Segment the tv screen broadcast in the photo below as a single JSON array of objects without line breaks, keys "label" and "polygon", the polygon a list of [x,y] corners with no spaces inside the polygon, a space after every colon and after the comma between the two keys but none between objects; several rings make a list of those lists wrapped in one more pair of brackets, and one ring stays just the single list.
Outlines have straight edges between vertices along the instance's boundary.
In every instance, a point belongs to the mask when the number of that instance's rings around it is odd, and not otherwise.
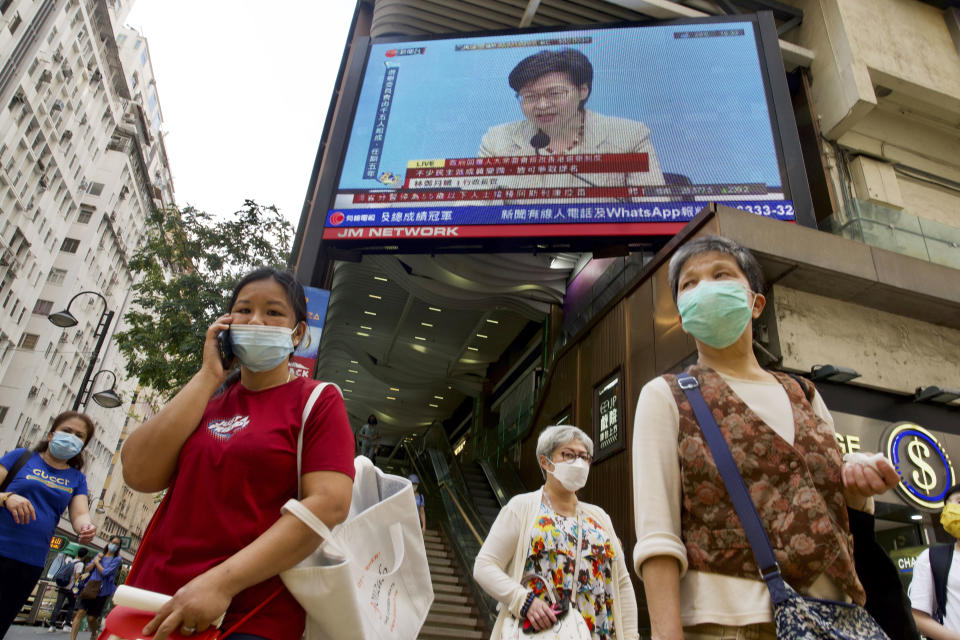
[{"label": "tv screen broadcast", "polygon": [[323,238],[329,241],[477,238],[672,235],[711,201],[780,220],[794,221],[795,215],[756,19],[745,19],[489,35],[370,44],[335,193],[326,214]]}]

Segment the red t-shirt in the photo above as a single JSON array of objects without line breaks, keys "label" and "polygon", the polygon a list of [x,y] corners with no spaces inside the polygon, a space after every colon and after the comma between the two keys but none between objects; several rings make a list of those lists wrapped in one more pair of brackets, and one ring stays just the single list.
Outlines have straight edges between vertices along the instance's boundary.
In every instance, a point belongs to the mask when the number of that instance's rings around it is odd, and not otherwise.
[{"label": "red t-shirt", "polygon": [[[127,584],[171,595],[187,582],[241,550],[270,528],[281,516],[280,509],[288,499],[297,497],[298,485],[296,452],[303,408],[316,381],[297,378],[285,384],[260,391],[248,391],[239,382],[209,401],[199,425],[183,446],[167,496],[154,517],[153,527],[139,552]],[[354,440],[342,397],[331,385],[321,393],[307,421],[302,454],[302,472],[335,471],[354,477]],[[286,588],[236,632],[259,635],[274,640],[300,640],[304,627],[306,614]],[[233,599],[221,629],[226,630],[283,585],[278,575],[239,593]]]}]

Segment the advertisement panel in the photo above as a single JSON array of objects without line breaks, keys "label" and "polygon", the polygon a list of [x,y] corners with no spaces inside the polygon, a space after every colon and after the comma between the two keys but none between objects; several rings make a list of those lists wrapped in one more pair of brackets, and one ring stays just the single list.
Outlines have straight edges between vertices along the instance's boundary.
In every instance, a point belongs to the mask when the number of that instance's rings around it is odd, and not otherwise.
[{"label": "advertisement panel", "polygon": [[307,338],[303,340],[295,351],[290,363],[290,370],[295,375],[308,378],[312,377],[316,362],[318,349],[322,335],[328,305],[331,291],[308,286],[304,286],[307,303]]},{"label": "advertisement panel", "polygon": [[356,106],[347,133],[340,170],[324,213],[323,240],[344,242],[428,239],[654,235],[672,235],[711,201],[782,220],[795,221],[794,191],[808,191],[802,173],[789,176],[757,17],[738,18],[650,25],[500,34],[371,44],[357,89]]}]

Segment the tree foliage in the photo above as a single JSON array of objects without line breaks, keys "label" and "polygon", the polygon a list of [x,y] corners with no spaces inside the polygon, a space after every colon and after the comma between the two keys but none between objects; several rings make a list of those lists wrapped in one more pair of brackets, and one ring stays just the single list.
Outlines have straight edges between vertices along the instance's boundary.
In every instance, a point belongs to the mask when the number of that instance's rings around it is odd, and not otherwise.
[{"label": "tree foliage", "polygon": [[247,199],[242,208],[225,218],[216,218],[192,207],[156,209],[149,218],[147,243],[136,252],[129,264],[135,279],[133,304],[124,317],[127,327],[114,337],[127,362],[127,372],[165,397],[171,396],[185,384],[201,366],[203,342],[207,328],[225,310],[234,283],[248,271],[261,266],[285,267],[293,235],[292,226],[279,213],[275,206],[264,206]]}]

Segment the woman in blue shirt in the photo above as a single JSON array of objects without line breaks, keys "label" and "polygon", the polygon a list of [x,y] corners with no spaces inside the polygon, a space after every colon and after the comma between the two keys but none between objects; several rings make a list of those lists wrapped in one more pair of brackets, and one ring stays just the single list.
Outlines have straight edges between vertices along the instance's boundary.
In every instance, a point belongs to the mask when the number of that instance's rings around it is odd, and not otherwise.
[{"label": "woman in blue shirt", "polygon": [[81,544],[92,540],[96,531],[89,514],[86,479],[82,471],[84,461],[81,451],[94,435],[94,422],[85,414],[69,411],[57,416],[48,435],[20,467],[18,463],[27,451],[20,447],[0,457],[0,483],[4,482],[11,470],[18,466],[4,492],[0,493],[0,639],[4,636],[32,591],[44,568],[50,543],[62,513],[69,507],[69,518]]},{"label": "woman in blue shirt", "polygon": [[122,563],[119,553],[122,541],[119,537],[115,536],[110,539],[105,552],[98,554],[84,569],[91,572],[85,584],[98,581],[100,586],[95,597],[79,599],[71,630],[71,640],[76,640],[83,617],[87,617],[88,628],[91,632],[91,640],[97,639],[99,627],[99,620],[102,615],[106,602],[116,591],[116,575]]}]

